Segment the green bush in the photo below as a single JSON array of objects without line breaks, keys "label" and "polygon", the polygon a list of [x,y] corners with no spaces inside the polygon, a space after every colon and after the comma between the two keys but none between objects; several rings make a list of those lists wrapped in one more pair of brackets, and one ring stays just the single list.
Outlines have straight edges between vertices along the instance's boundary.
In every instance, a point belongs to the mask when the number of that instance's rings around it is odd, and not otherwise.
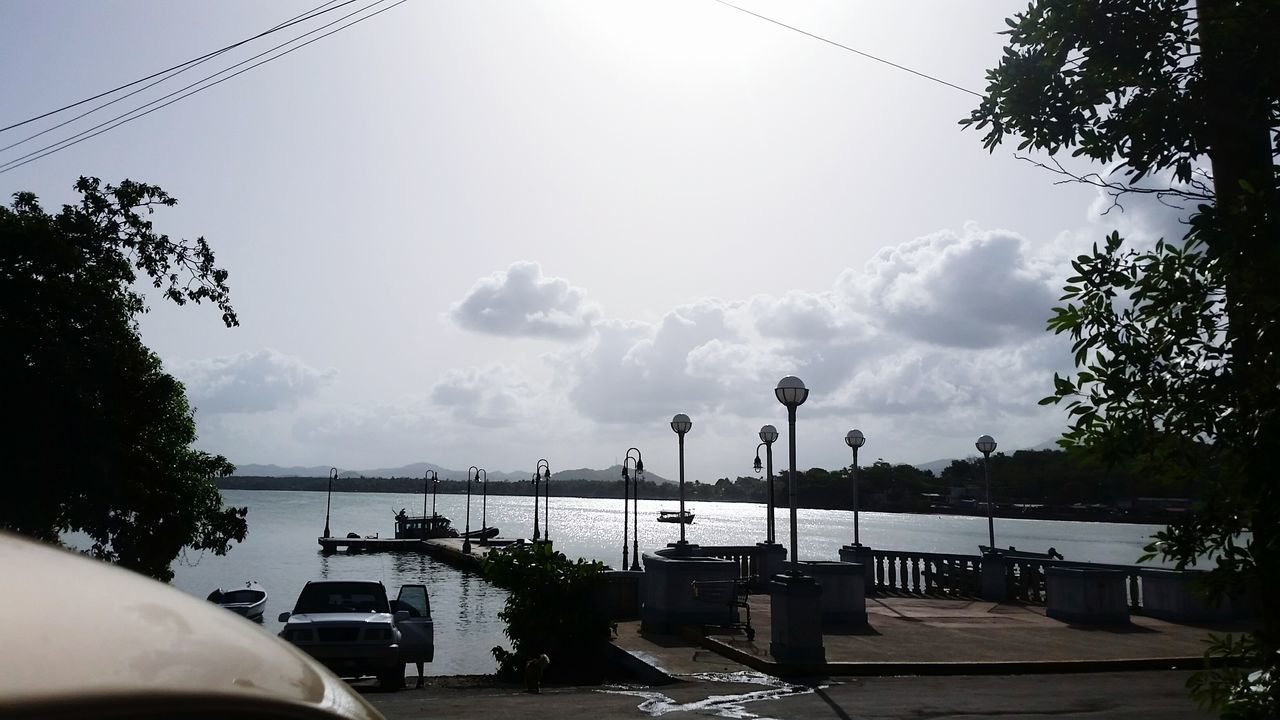
[{"label": "green bush", "polygon": [[563,554],[552,550],[547,544],[515,545],[488,553],[481,567],[487,580],[508,590],[508,599],[499,616],[506,624],[505,633],[511,643],[511,650],[496,645],[491,651],[499,664],[499,674],[509,679],[521,678],[526,662],[545,653],[552,661],[546,672],[548,680],[571,681],[593,681],[603,678],[604,650],[609,638],[611,625],[600,595],[603,564],[599,562],[571,561]]}]

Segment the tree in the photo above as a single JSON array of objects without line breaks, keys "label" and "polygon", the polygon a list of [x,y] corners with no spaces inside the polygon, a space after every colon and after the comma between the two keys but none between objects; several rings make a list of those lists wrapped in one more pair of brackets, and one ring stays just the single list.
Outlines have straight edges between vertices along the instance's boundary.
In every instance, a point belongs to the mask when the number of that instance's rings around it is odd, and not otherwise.
[{"label": "tree", "polygon": [[8,467],[5,497],[0,504],[0,526],[52,542],[75,530],[92,538],[91,554],[166,581],[172,577],[171,563],[184,547],[223,554],[246,534],[246,508],[225,508],[213,479],[234,471],[225,458],[194,450],[195,423],[181,383],[164,372],[159,358],[141,342],[136,318],[148,308],[136,285],[139,270],[168,300],[178,303],[212,301],[222,310],[225,325],[237,325],[226,284],[227,272],[214,265],[214,256],[204,239],[177,242],[155,232],[148,217],[156,206],[171,206],[177,202],[157,187],[129,181],[103,186],[97,179],[81,178],[76,185],[82,200],[54,215],[45,212],[31,193],[16,193],[11,207],[0,207],[0,371],[9,422],[0,437],[0,454]]},{"label": "tree", "polygon": [[1260,628],[1243,640],[1220,639],[1209,652],[1242,657],[1256,672],[1221,669],[1195,677],[1192,695],[1232,716],[1260,716],[1280,708],[1280,492],[1271,470],[1280,442],[1280,232],[1276,177],[1277,133],[1280,121],[1280,6],[1269,0],[1038,0],[1008,22],[1009,44],[998,66],[989,72],[985,99],[962,124],[985,130],[984,144],[992,150],[1011,134],[1023,137],[1020,146],[1053,154],[1066,151],[1114,166],[1110,175],[1074,175],[1054,160],[1056,171],[1106,189],[1118,203],[1131,193],[1153,193],[1165,201],[1195,204],[1184,239],[1164,239],[1152,248],[1132,248],[1117,233],[1073,263],[1075,273],[1049,323],[1050,330],[1072,336],[1077,371],[1073,377],[1057,377],[1048,403],[1065,403],[1073,423],[1063,443],[1094,448],[1115,461],[1134,451],[1168,472],[1192,475],[1202,486],[1196,512],[1158,534],[1149,549],[1184,566],[1212,560],[1210,593],[1260,597]]},{"label": "tree", "polygon": [[500,666],[499,673],[510,679],[517,679],[528,661],[544,653],[551,656],[550,674],[563,680],[599,680],[605,668],[604,653],[612,625],[605,610],[602,581],[604,566],[601,562],[572,561],[545,542],[529,545],[514,545],[487,553],[482,562],[482,570],[487,580],[508,590],[507,600],[499,616],[506,624],[505,632],[512,645],[511,651],[496,645],[491,651]]}]

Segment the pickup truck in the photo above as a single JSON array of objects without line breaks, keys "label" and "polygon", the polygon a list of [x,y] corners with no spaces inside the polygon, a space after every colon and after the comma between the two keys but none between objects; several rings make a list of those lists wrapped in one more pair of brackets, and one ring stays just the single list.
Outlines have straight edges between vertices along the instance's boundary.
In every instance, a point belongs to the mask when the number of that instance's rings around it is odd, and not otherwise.
[{"label": "pickup truck", "polygon": [[296,645],[341,677],[376,676],[382,688],[395,689],[403,685],[405,664],[411,662],[430,662],[434,655],[433,623],[426,586],[413,584],[402,586],[393,607],[381,582],[362,580],[309,581],[301,591],[292,613],[282,613],[278,619],[285,624],[280,636]]}]

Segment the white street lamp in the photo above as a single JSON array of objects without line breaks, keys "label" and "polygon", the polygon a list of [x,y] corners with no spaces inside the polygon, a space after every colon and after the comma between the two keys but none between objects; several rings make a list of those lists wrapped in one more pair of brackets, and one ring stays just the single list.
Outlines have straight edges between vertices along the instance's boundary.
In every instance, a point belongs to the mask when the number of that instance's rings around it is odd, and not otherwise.
[{"label": "white street lamp", "polygon": [[854,519],[855,523],[854,532],[854,547],[860,546],[859,527],[859,505],[858,468],[858,449],[865,444],[865,437],[859,429],[852,429],[845,436],[845,443],[852,449],[853,461],[852,467],[853,503]]},{"label": "white street lamp", "polygon": [[984,470],[986,489],[986,500],[989,530],[989,548],[993,551],[995,550],[993,512],[991,493],[989,465],[989,457],[998,445],[992,436],[983,434],[976,442],[975,447],[984,455]]},{"label": "white street lamp", "polygon": [[685,505],[685,481],[684,440],[685,436],[691,429],[692,423],[688,415],[681,413],[675,415],[670,422],[671,429],[678,434],[679,442],[679,485],[680,499],[679,514],[680,536],[679,545],[682,549],[686,546],[685,529],[686,522]]},{"label": "white street lamp", "polygon": [[775,395],[779,402],[787,407],[789,428],[789,475],[788,490],[790,515],[791,575],[800,575],[798,552],[796,494],[796,408],[807,400],[809,391],[798,377],[788,376],[783,378],[775,389]]}]

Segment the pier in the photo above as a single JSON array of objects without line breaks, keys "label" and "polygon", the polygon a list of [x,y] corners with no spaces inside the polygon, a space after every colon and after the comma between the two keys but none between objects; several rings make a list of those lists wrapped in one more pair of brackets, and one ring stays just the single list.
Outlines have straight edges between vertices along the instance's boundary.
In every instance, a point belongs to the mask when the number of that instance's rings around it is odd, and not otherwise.
[{"label": "pier", "polygon": [[353,553],[391,552],[424,554],[459,569],[479,573],[481,560],[492,550],[528,543],[525,539],[491,538],[484,540],[472,539],[470,554],[463,551],[464,538],[438,538],[432,539],[361,537],[357,538],[321,537],[317,539],[324,553],[348,552]]}]

